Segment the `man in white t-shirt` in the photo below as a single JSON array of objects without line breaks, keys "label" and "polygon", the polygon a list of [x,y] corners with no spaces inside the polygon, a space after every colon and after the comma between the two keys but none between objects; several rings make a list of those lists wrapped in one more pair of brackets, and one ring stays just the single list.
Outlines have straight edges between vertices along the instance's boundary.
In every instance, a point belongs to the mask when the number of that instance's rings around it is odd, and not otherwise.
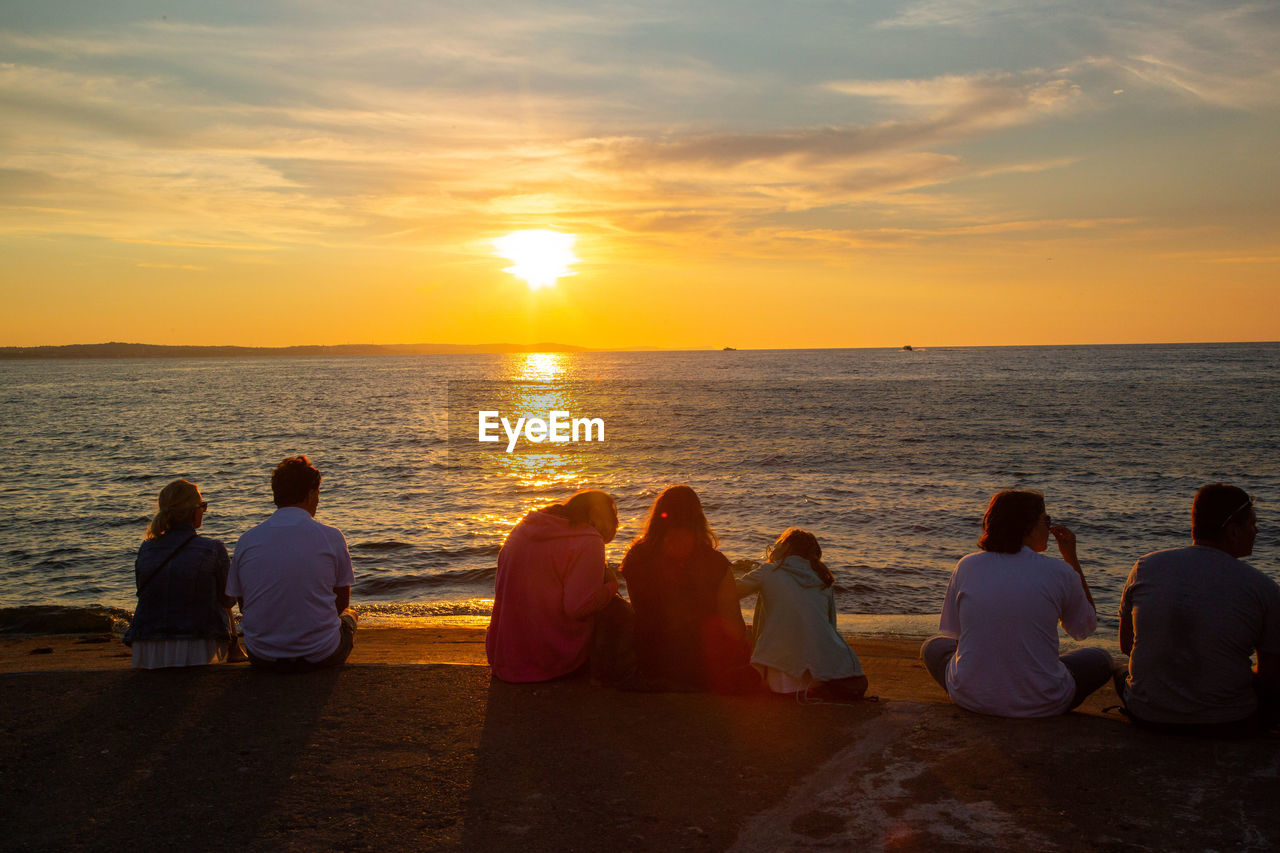
[{"label": "man in white t-shirt", "polygon": [[[1192,501],[1192,546],[1154,552],[1139,559],[1129,574],[1119,609],[1121,650],[1130,656],[1127,677],[1120,672],[1116,687],[1134,724],[1171,733],[1216,736],[1240,736],[1264,733],[1280,719],[1280,585],[1241,559],[1251,554],[1258,530],[1252,497],[1237,487],[1218,483],[1203,486]],[[1251,658],[1256,652],[1257,668],[1253,670]]]},{"label": "man in white t-shirt", "polygon": [[[984,516],[980,550],[961,559],[952,575],[942,609],[939,635],[927,640],[920,651],[926,667],[956,704],[976,712],[1009,717],[1046,717],[1068,712],[1111,678],[1113,666],[1109,653],[1099,648],[1082,648],[1059,656],[1058,624],[1077,641],[1091,635],[1096,627],[1096,610],[1077,555],[1075,535],[1066,527],[1052,524],[1040,492],[1009,490],[994,495]],[[1062,560],[1044,556],[1051,533],[1056,540]]]},{"label": "man in white t-shirt", "polygon": [[343,665],[353,648],[356,625],[356,613],[348,607],[354,572],[343,533],[314,519],[319,500],[321,474],[304,455],[283,460],[272,473],[272,488],[277,511],[266,521],[242,535],[236,545],[227,581],[226,594],[239,599],[245,642],[251,664],[265,668],[294,671]]}]

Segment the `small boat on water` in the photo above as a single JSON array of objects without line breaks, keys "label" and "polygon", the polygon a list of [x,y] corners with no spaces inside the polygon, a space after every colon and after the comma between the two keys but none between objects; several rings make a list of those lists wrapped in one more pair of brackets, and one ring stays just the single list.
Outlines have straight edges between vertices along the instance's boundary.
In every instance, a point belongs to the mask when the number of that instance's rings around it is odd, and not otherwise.
[{"label": "small boat on water", "polygon": [[733,351],[737,351],[737,349],[733,347],[731,347],[725,346],[722,351],[728,352]]},{"label": "small boat on water", "polygon": [[907,352],[914,351],[914,349],[910,344],[901,346],[901,350]]}]

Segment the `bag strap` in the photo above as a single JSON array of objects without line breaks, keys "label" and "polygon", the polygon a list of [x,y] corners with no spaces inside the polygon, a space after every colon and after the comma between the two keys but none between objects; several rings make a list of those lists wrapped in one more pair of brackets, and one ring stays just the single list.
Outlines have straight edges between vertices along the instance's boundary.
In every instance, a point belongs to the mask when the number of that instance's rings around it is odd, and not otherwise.
[{"label": "bag strap", "polygon": [[143,582],[138,585],[137,592],[137,597],[140,597],[145,588],[157,577],[164,568],[173,558],[180,551],[196,538],[197,534],[193,533],[170,553],[165,559]]}]

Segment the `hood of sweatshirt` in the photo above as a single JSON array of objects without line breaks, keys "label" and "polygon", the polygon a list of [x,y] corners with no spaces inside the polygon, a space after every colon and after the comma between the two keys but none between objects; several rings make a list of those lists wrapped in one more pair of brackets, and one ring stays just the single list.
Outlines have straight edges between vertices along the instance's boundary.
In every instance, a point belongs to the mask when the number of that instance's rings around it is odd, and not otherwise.
[{"label": "hood of sweatshirt", "polygon": [[562,539],[588,538],[601,539],[600,533],[589,524],[571,524],[567,519],[543,511],[537,510],[527,514],[518,526],[522,534],[534,541],[544,541]]},{"label": "hood of sweatshirt", "polygon": [[785,572],[793,577],[796,583],[805,588],[823,588],[823,582],[813,570],[810,563],[807,559],[797,555],[790,555],[780,564],[775,565],[775,570]]}]

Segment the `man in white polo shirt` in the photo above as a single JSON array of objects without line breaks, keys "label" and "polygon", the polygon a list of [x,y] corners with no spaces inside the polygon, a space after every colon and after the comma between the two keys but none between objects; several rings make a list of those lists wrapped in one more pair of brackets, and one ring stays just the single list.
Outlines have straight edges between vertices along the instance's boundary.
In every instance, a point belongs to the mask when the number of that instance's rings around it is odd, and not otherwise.
[{"label": "man in white polo shirt", "polygon": [[240,601],[245,643],[252,665],[284,671],[302,671],[344,664],[353,647],[357,615],[348,607],[354,576],[345,538],[339,530],[315,521],[322,475],[304,455],[285,459],[272,472],[272,489],[277,510],[269,519],[244,534],[237,542],[227,581],[226,593]]}]

